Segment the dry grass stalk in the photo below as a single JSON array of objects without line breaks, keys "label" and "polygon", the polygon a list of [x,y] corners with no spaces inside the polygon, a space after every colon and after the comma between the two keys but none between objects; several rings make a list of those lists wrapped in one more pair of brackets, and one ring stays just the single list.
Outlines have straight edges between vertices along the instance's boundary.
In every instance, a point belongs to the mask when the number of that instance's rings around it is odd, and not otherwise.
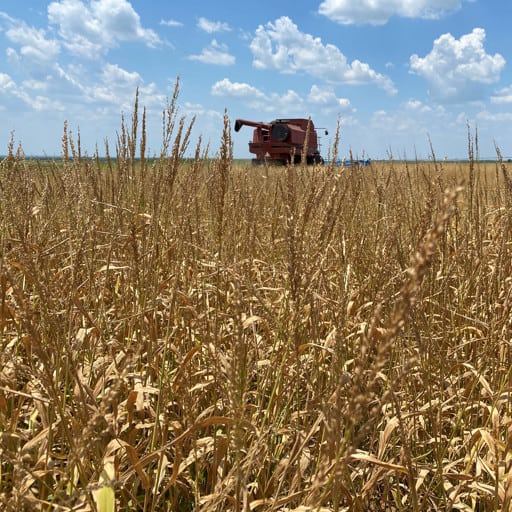
[{"label": "dry grass stalk", "polygon": [[[117,510],[275,510],[507,510],[510,506],[510,376],[512,296],[509,198],[506,168],[481,163],[471,171],[466,164],[385,162],[348,172],[332,167],[253,168],[233,162],[229,120],[226,114],[219,153],[213,160],[199,139],[192,162],[184,159],[192,127],[177,115],[178,83],[163,122],[162,151],[156,160],[146,157],[145,111],[138,117],[138,101],[129,128],[122,119],[115,155],[86,157],[65,126],[61,162],[31,162],[10,142],[0,169],[0,501],[4,510],[96,510],[100,494],[114,498]],[[470,187],[457,188],[474,171]]]}]

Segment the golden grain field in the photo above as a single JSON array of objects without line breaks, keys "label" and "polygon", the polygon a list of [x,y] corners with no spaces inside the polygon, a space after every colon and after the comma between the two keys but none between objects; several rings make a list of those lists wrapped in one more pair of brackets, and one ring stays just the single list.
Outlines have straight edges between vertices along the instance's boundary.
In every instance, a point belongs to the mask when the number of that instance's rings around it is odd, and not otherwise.
[{"label": "golden grain field", "polygon": [[[11,143],[0,168],[0,509],[7,511],[343,511],[509,510],[511,505],[512,181],[505,163],[482,163],[475,159],[470,137],[467,162],[378,162],[367,168],[307,167],[250,167],[233,162],[228,118],[215,156],[200,141],[190,141],[190,125],[179,117],[173,100],[167,112],[161,155],[150,159],[145,153],[145,119],[135,104],[132,124],[123,123],[111,157],[82,156],[79,142],[64,130],[62,160],[33,162]],[[195,159],[183,159],[185,152],[196,145]]]}]

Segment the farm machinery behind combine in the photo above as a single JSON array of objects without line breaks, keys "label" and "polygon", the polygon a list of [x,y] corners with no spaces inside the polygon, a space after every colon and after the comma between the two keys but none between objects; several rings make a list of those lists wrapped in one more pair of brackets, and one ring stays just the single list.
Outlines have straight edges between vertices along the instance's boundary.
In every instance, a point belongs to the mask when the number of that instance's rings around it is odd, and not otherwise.
[{"label": "farm machinery behind combine", "polygon": [[236,119],[234,129],[237,133],[243,125],[254,127],[253,139],[249,144],[249,151],[257,157],[252,160],[253,165],[274,164],[285,165],[289,163],[300,163],[305,152],[307,164],[324,163],[319,151],[318,136],[312,120],[299,118],[291,119],[277,119],[268,123],[250,121],[242,119]]}]

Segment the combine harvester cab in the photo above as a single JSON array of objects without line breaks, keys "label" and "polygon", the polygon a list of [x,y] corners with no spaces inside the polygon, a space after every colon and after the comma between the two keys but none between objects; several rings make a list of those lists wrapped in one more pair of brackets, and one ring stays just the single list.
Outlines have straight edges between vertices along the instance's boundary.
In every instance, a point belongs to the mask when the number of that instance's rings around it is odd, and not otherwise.
[{"label": "combine harvester cab", "polygon": [[312,120],[299,118],[296,119],[277,119],[269,123],[257,122],[240,119],[236,119],[234,129],[237,133],[243,125],[254,127],[253,139],[249,144],[249,151],[257,156],[251,161],[255,165],[273,164],[284,165],[291,163],[300,163],[304,150],[304,145],[307,137],[306,164],[319,164],[324,163],[319,151],[318,136]]}]

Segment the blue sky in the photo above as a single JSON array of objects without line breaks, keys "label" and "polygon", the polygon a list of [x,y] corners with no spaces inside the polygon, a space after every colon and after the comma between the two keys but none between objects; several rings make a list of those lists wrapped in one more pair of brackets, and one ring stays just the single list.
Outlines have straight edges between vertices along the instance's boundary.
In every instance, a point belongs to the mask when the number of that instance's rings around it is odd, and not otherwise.
[{"label": "blue sky", "polygon": [[[278,0],[240,1],[108,0],[0,1],[0,154],[5,153],[12,133],[27,155],[59,155],[64,120],[75,137],[79,131],[82,151],[92,155],[97,147],[102,154],[106,140],[114,148],[122,112],[129,120],[137,86],[140,92],[140,101],[147,109],[150,153],[160,153],[162,113],[180,77],[179,109],[189,122],[195,116],[191,153],[199,136],[209,143],[212,157],[219,147],[225,109],[233,123],[237,117],[264,122],[281,117],[310,117],[330,134],[321,138],[324,156],[330,149],[338,120],[341,126],[341,154],[397,159],[429,156],[431,142],[437,158],[467,158],[467,133],[478,131],[480,157],[496,157],[495,144],[505,156],[512,154],[512,40],[509,36],[512,4],[509,0]],[[234,156],[247,159],[250,127],[233,134]]]}]

